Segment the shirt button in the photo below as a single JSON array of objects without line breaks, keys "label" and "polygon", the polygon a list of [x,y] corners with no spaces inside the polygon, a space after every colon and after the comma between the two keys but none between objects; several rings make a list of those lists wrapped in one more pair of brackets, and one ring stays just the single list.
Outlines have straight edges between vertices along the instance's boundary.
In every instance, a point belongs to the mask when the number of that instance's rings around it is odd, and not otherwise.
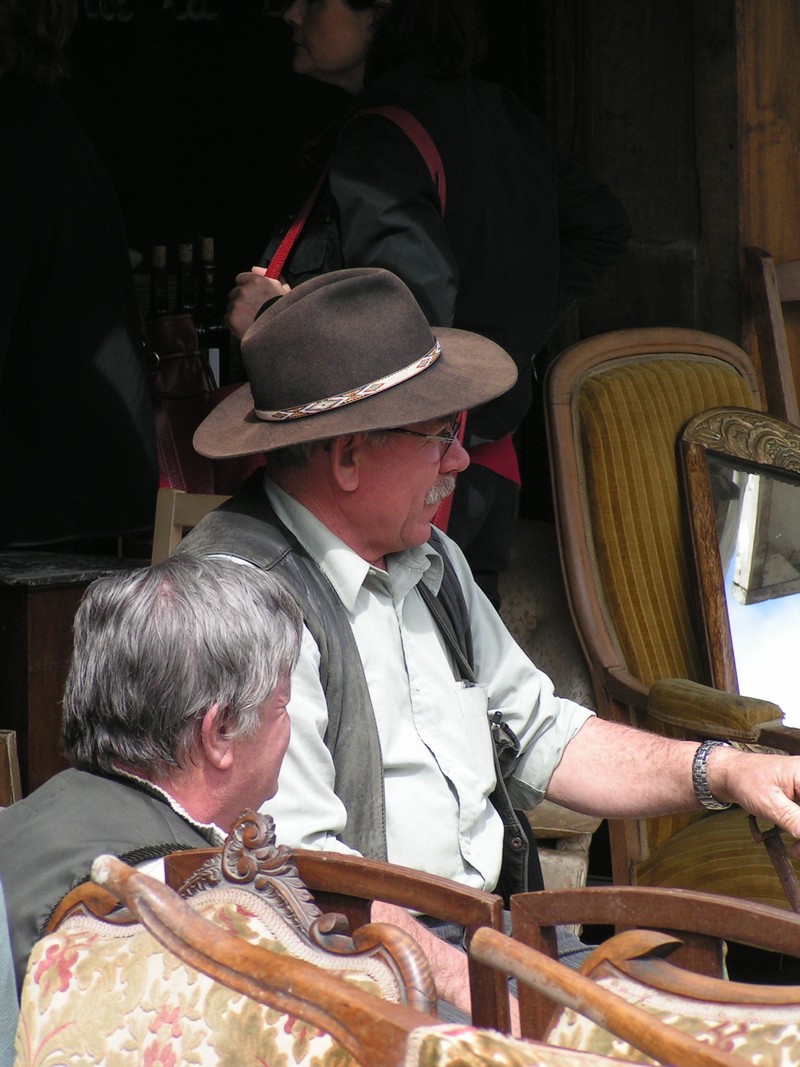
[{"label": "shirt button", "polygon": [[515,836],[510,841],[510,847],[514,850],[520,850],[524,847],[524,843],[522,838]]}]

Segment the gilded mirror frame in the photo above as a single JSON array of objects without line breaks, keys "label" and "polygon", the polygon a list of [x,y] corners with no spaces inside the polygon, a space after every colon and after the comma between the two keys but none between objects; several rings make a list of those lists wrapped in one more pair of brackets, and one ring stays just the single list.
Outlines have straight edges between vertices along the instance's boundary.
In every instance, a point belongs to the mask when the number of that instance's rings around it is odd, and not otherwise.
[{"label": "gilded mirror frame", "polygon": [[771,470],[790,479],[797,477],[800,487],[800,428],[758,411],[741,408],[720,407],[708,410],[693,418],[684,428],[679,439],[679,455],[685,493],[701,625],[701,645],[705,650],[713,685],[722,690],[738,693],[738,680],[726,598],[725,581],[719,547],[716,516],[708,467],[708,456],[715,456],[756,472]]}]

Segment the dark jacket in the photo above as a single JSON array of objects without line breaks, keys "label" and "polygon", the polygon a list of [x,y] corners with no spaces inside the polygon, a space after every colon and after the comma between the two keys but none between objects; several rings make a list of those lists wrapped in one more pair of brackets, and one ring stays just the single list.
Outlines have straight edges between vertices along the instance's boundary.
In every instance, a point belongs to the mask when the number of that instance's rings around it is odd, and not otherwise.
[{"label": "dark jacket", "polygon": [[[342,266],[381,266],[392,270],[408,284],[432,324],[468,329],[493,339],[511,354],[521,372],[513,389],[470,417],[470,430],[478,436],[495,439],[517,427],[532,399],[530,361],[574,300],[592,290],[605,270],[624,252],[630,232],[627,217],[617,199],[574,160],[560,156],[541,123],[506,88],[470,77],[444,78],[412,60],[368,84],[312,152],[318,166],[331,157],[328,201],[324,196],[318,214],[331,213],[339,224]],[[447,187],[446,211],[442,218],[434,184],[419,153],[402,130],[381,116],[348,117],[364,109],[387,104],[409,109],[430,134],[441,156]],[[326,269],[323,246],[313,239],[294,253],[285,273],[291,283]]]},{"label": "dark jacket", "polygon": [[118,203],[105,169],[75,118],[56,93],[9,73],[0,77],[0,424],[3,428],[0,449],[0,545],[43,544],[69,539],[103,538],[151,527],[158,483],[153,418],[144,369],[142,343],[126,237]]},{"label": "dark jacket", "polygon": [[158,797],[129,782],[69,769],[51,778],[30,795],[0,812],[0,875],[7,908],[18,986],[21,986],[30,952],[52,911],[65,893],[89,877],[92,862],[99,854],[113,854],[133,864],[180,849],[205,847],[212,842]]}]

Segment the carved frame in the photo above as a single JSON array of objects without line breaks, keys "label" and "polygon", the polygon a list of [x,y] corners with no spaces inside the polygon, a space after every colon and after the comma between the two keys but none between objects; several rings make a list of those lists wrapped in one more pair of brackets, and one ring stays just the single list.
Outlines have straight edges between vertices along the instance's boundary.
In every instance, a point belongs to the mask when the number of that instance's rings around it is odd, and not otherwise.
[{"label": "carved frame", "polygon": [[679,439],[679,460],[685,493],[692,554],[695,566],[698,611],[702,625],[701,644],[705,649],[713,685],[722,690],[738,693],[738,683],[716,527],[715,515],[707,464],[708,454],[737,462],[751,468],[772,469],[788,475],[800,475],[800,429],[761,412],[740,408],[721,407],[708,410],[693,418],[684,428]]}]

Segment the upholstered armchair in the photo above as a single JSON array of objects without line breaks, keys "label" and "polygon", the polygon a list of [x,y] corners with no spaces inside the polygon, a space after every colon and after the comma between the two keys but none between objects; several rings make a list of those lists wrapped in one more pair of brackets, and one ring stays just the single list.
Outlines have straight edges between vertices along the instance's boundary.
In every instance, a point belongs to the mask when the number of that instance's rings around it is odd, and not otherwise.
[{"label": "upholstered armchair", "polygon": [[[598,713],[605,717],[672,737],[725,739],[742,744],[758,743],[761,727],[780,718],[780,709],[773,704],[713,689],[701,648],[693,594],[688,538],[679,485],[676,442],[683,425],[697,413],[718,405],[761,408],[757,380],[749,358],[738,346],[712,335],[685,329],[620,330],[581,342],[564,351],[551,366],[546,387],[548,431],[560,548],[570,608],[589,665]],[[784,907],[789,906],[763,846],[753,841],[743,812],[736,810],[610,823],[614,881],[618,884],[669,886],[723,893]]]}]

